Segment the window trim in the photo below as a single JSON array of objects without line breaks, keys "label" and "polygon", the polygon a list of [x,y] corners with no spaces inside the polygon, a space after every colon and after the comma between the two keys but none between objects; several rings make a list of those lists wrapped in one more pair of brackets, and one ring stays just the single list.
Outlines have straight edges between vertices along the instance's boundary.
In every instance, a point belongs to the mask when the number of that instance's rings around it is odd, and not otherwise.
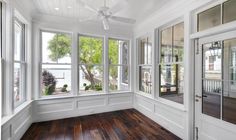
[{"label": "window trim", "polygon": [[[79,95],[83,95],[96,94],[106,93],[106,90],[104,85],[106,84],[105,72],[103,71],[106,69],[105,66],[106,65],[105,60],[105,46],[106,48],[105,44],[106,44],[105,36],[94,35],[88,34],[82,34],[78,33],[77,36],[77,43],[78,41],[77,48],[78,48],[77,51],[77,59],[78,61],[76,65],[78,66],[77,69],[78,69],[77,72],[78,78],[77,82],[78,80],[77,86],[78,84],[78,88],[77,90]],[[79,43],[80,45],[80,37],[88,37],[92,38],[101,39],[102,41],[102,55],[103,53],[101,60],[102,63],[100,64],[91,64],[93,63],[86,64],[80,63],[80,58],[79,54],[80,50]],[[97,66],[101,66],[103,68],[102,77],[102,90],[100,91],[88,91],[90,92],[82,91],[80,89],[80,70],[79,66],[81,65],[86,65]]]},{"label": "window trim", "polygon": [[[43,58],[42,56],[43,52],[42,53],[43,48],[42,43],[43,36],[42,35],[43,32],[57,34],[66,34],[70,36],[71,38],[71,50],[72,52],[73,44],[73,34],[70,32],[54,30],[55,29],[39,29],[39,46],[40,50],[39,57],[39,93],[38,97],[41,98],[51,98],[58,97],[71,96],[73,95],[72,90],[73,92],[72,81],[73,83],[72,75],[73,77],[72,72],[73,74],[72,69],[73,71],[72,64],[72,54],[71,57],[71,63],[54,63],[42,62]],[[71,91],[69,93],[58,95],[42,95],[42,90],[41,86],[42,80],[42,65],[64,65],[71,66],[70,70],[71,72]]]},{"label": "window trim", "polygon": [[[137,63],[136,66],[136,71],[137,69],[136,76],[137,77],[136,84],[136,89],[134,90],[140,94],[151,98],[153,96],[154,92],[154,87],[153,82],[155,78],[153,76],[154,73],[153,68],[153,64],[156,62],[153,62],[153,56],[156,54],[152,52],[154,51],[152,51],[155,46],[155,44],[153,44],[153,39],[154,39],[152,34],[151,33],[147,33],[146,35],[141,36],[136,39],[137,46],[136,53],[137,54],[136,57],[137,58],[136,63]],[[139,59],[140,51],[140,41],[144,39],[147,39],[145,38],[150,38],[150,43],[152,43],[151,49],[152,53],[150,57],[151,57],[151,63],[149,64],[141,64]],[[150,93],[146,92],[140,90],[140,67],[145,67],[150,69],[152,87],[150,91]]]},{"label": "window trim", "polygon": [[[186,93],[183,94],[183,104],[166,99],[161,96],[161,87],[160,89],[161,83],[161,79],[160,66],[164,64],[165,65],[176,65],[174,64],[181,65],[185,70],[185,55],[183,55],[183,61],[181,62],[169,62],[161,63],[161,47],[162,31],[163,31],[169,28],[172,28],[172,47],[174,43],[173,41],[174,29],[173,31],[174,26],[183,23],[185,26],[185,22],[183,18],[184,17],[180,17],[175,20],[164,25],[156,29],[156,34],[158,34],[158,46],[159,46],[156,52],[157,52],[158,57],[155,68],[156,68],[157,74],[157,79],[154,81],[158,81],[154,84],[156,84],[158,90],[157,90],[159,94],[155,96],[157,97],[160,101],[165,102],[168,104],[174,104],[179,106],[184,107],[185,103],[185,95]],[[185,47],[186,46],[183,46],[183,51]],[[183,92],[185,91],[183,87]],[[171,57],[171,61],[173,61],[172,59]],[[184,79],[183,80],[185,83]],[[173,54],[173,51],[172,52]]]},{"label": "window trim", "polygon": [[[15,64],[19,64],[20,66],[20,77],[22,78],[21,81],[22,83],[18,86],[20,86],[20,90],[22,97],[21,101],[16,103],[15,101],[14,94],[14,89],[13,91],[13,100],[14,108],[16,108],[18,107],[26,101],[27,101],[27,91],[26,87],[27,81],[27,76],[26,72],[27,70],[26,53],[27,49],[26,48],[26,40],[27,42],[26,35],[26,26],[19,18],[15,16],[13,20],[14,24],[13,31],[14,34],[13,39],[14,39],[13,44],[13,53],[15,53],[15,24],[18,24],[22,29],[22,40],[21,45],[22,45],[20,49],[20,60],[15,60],[14,55],[13,58],[13,70]],[[14,69],[13,71],[13,78],[14,76]],[[13,83],[14,85],[14,80]],[[12,87],[14,88],[14,86]]]},{"label": "window trim", "polygon": [[[115,38],[113,37],[108,37],[108,41],[107,45],[108,51],[107,57],[108,55],[108,85],[109,83],[110,79],[109,81],[110,66],[113,67],[111,66],[116,67],[116,66],[119,67],[127,67],[128,69],[128,84],[123,82],[122,79],[122,75],[124,74],[121,74],[121,83],[119,84],[126,85],[128,86],[128,90],[115,90],[113,91],[109,89],[109,85],[108,88],[108,93],[124,92],[128,92],[131,91],[131,82],[130,84],[131,80],[130,75],[131,74],[130,70],[131,58],[130,51],[131,53],[130,48],[131,50],[131,44],[130,40],[126,39]],[[127,56],[128,54],[128,60],[127,64],[110,64],[109,61],[109,42],[110,38],[112,40],[123,41],[128,43],[128,51]]]}]

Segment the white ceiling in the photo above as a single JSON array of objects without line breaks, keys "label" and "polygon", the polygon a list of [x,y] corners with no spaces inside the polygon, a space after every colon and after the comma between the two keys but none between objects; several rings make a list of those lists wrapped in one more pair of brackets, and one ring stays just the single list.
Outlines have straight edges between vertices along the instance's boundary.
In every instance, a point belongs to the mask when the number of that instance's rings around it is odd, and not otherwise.
[{"label": "white ceiling", "polygon": [[[36,11],[40,12],[42,14],[52,15],[56,16],[67,17],[75,17],[81,20],[88,18],[94,15],[94,13],[84,8],[79,4],[77,0],[33,0],[33,2],[36,8]],[[119,16],[136,19],[137,21],[141,21],[142,20],[165,5],[166,4],[170,4],[168,3],[172,2],[176,0],[125,0],[129,3],[120,11],[114,15]],[[83,0],[87,3],[97,9],[102,6],[103,6],[104,0]],[[115,5],[119,2],[124,0],[107,0],[108,7],[111,7]],[[55,8],[59,8],[59,10],[55,10]]]}]

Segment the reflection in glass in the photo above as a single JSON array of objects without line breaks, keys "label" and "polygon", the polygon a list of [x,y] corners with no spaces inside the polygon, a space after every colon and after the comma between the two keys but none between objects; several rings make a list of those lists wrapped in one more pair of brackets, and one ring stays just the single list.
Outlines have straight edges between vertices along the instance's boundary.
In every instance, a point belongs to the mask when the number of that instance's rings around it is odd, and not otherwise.
[{"label": "reflection in glass", "polygon": [[221,5],[218,5],[214,7],[202,12],[198,14],[198,31],[202,31],[206,29],[208,29],[212,27],[214,27],[221,24]]},{"label": "reflection in glass", "polygon": [[184,23],[182,23],[184,22],[180,23],[174,26],[173,29],[173,41],[174,39],[173,46],[173,62],[183,62],[184,46]]},{"label": "reflection in glass", "polygon": [[229,0],[224,3],[223,4],[223,23],[226,23],[236,20],[236,11],[235,9],[236,5],[236,1],[234,0]]},{"label": "reflection in glass", "polygon": [[160,92],[161,92],[160,96],[163,98],[176,102],[184,104],[183,103],[183,95],[184,77],[184,70],[183,66],[178,64],[166,65],[162,64],[164,65],[160,65],[160,79],[161,87]]},{"label": "reflection in glass", "polygon": [[109,39],[109,64],[128,64],[129,58],[128,59],[129,48],[128,41],[119,40],[113,39]]},{"label": "reflection in glass", "polygon": [[232,39],[228,40],[225,40],[224,43],[224,52],[225,60],[223,64],[224,70],[224,81],[223,86],[224,84],[223,93],[223,100],[222,117],[225,121],[236,124],[236,39]]},{"label": "reflection in glass", "polygon": [[79,88],[81,92],[98,92],[103,90],[103,67],[98,65],[79,65]]},{"label": "reflection in glass", "polygon": [[71,90],[71,66],[69,65],[51,65],[43,64],[42,67],[42,85],[41,83],[42,89],[42,94],[43,96],[52,95],[58,95],[69,94]]},{"label": "reflection in glass", "polygon": [[168,28],[162,31],[161,34],[161,63],[172,62],[172,27],[171,27],[169,28]]},{"label": "reflection in glass", "polygon": [[140,66],[139,67],[139,90],[143,92],[151,94],[152,88],[151,73],[151,68],[147,66],[148,67]]},{"label": "reflection in glass", "polygon": [[151,37],[147,37],[147,38],[140,39],[139,42],[139,57],[140,55],[139,60],[139,64],[151,64],[152,62],[152,44],[150,38]]},{"label": "reflection in glass", "polygon": [[203,45],[203,77],[202,106],[202,111],[203,113],[213,117],[220,118],[221,98],[222,86],[222,82],[221,78],[222,74],[221,66],[222,56],[222,51],[221,42],[211,42],[213,43],[208,43]]},{"label": "reflection in glass", "polygon": [[110,66],[109,69],[109,90],[112,91],[125,91],[129,90],[128,75],[128,67],[126,66]]}]

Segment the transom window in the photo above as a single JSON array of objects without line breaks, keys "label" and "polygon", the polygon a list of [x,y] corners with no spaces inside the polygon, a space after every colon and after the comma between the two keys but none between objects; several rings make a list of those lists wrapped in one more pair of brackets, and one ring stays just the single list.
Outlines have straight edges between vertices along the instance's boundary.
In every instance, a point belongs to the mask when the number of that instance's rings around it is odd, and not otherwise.
[{"label": "transom window", "polygon": [[184,47],[184,23],[182,22],[180,23],[175,25],[167,28],[160,31],[160,39],[161,43],[160,52],[159,72],[160,90],[160,97],[176,102],[183,104],[183,80],[184,69],[183,65]]},{"label": "transom window", "polygon": [[42,39],[41,37],[42,53],[42,60],[41,64],[42,68],[41,75],[41,96],[56,95],[62,95],[69,94],[71,90],[71,34],[42,31],[41,33]]},{"label": "transom window", "polygon": [[229,0],[225,2],[209,9],[202,12],[197,15],[198,19],[198,23],[197,27],[198,27],[197,31],[202,31],[219,25],[231,22],[236,20],[236,11],[235,9],[236,5],[236,1],[234,0]]}]

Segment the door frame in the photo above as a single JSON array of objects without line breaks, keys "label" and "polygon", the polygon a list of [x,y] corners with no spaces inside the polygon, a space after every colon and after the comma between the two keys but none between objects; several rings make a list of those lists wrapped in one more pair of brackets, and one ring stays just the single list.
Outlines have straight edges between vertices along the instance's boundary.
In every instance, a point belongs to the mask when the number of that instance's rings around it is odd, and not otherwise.
[{"label": "door frame", "polygon": [[[211,137],[201,132],[202,122],[206,121],[213,124],[218,127],[231,131],[233,130],[236,134],[236,125],[222,120],[222,92],[221,95],[221,109],[220,115],[221,113],[220,119],[212,117],[208,115],[202,113],[202,67],[203,63],[202,58],[202,45],[208,43],[210,43],[216,41],[224,41],[224,40],[236,38],[236,30],[233,31],[231,31],[213,35],[205,37],[201,37],[194,39],[199,43],[196,43],[195,47],[194,64],[195,62],[194,69],[194,117],[195,134],[194,138],[197,140],[199,138],[204,137],[202,136],[207,137],[210,139]],[[222,72],[223,74],[223,70],[222,68]],[[198,102],[196,101],[197,99],[198,101]]]}]

